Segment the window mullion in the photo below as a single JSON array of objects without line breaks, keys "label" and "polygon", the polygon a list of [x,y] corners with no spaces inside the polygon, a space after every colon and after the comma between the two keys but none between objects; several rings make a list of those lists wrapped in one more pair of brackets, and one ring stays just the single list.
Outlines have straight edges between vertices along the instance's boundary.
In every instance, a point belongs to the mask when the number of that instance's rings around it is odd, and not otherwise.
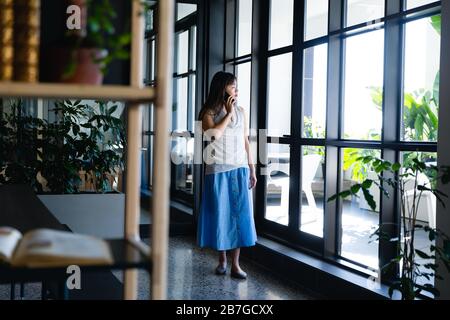
[{"label": "window mullion", "polygon": [[[400,19],[393,19],[385,22],[385,52],[383,103],[383,122],[382,141],[385,143],[396,143],[400,141],[401,110],[402,100],[403,57],[404,45],[403,28]],[[399,234],[399,218],[397,214],[397,199],[395,191],[392,187],[385,186],[393,197],[382,197],[381,201],[380,224],[386,234],[389,234],[389,238],[396,238]],[[380,268],[388,263],[397,256],[397,243],[386,240],[380,239],[379,244],[379,266]],[[386,16],[397,14],[401,12],[402,4],[402,0],[386,0]],[[392,149],[383,149],[382,157],[387,161],[394,162],[398,160],[398,152]],[[388,280],[395,276],[396,270],[393,270],[389,273],[381,274],[382,280]],[[385,178],[395,178],[392,174],[388,173],[384,173]]]},{"label": "window mullion", "polygon": [[300,229],[301,217],[301,198],[302,192],[301,188],[302,174],[301,170],[302,156],[301,136],[302,134],[302,107],[303,79],[303,49],[304,27],[304,16],[305,0],[294,1],[294,19],[293,42],[292,81],[292,88],[296,88],[292,91],[291,114],[291,135],[293,138],[293,142],[291,146],[290,165],[289,224],[290,230],[295,234]]},{"label": "window mullion", "polygon": [[[342,41],[338,35],[329,37],[328,51],[327,100],[326,129],[326,140],[339,140],[339,119],[341,115],[341,93],[342,55]],[[339,217],[340,211],[335,202],[325,203],[324,222],[324,255],[330,257],[334,257],[338,252],[340,238]],[[339,148],[332,146],[326,146],[326,166],[325,189],[324,201],[338,192],[339,171]],[[342,15],[345,1],[337,1],[329,0],[329,33],[340,29],[342,24]]]}]

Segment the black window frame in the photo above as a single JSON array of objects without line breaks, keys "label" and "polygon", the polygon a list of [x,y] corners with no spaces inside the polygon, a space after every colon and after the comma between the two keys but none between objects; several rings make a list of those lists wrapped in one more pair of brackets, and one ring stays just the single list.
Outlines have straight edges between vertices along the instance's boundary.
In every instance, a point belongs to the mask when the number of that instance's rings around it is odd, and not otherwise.
[{"label": "black window frame", "polygon": [[[324,235],[323,239],[298,232],[301,203],[301,147],[306,146],[322,146],[326,148],[325,200],[341,190],[341,149],[346,147],[381,150],[383,158],[391,162],[398,161],[402,151],[437,152],[437,142],[405,142],[401,138],[403,102],[404,56],[404,30],[406,23],[439,14],[442,2],[438,1],[405,11],[407,0],[385,0],[385,15],[381,19],[346,27],[344,23],[346,1],[329,1],[328,34],[318,38],[304,41],[304,16],[305,0],[294,1],[293,45],[268,51],[270,8],[270,0],[253,1],[252,53],[250,57],[232,57],[225,52],[224,69],[232,71],[235,64],[252,60],[252,82],[250,128],[267,128],[267,89],[268,59],[272,56],[289,52],[293,54],[291,125],[291,136],[267,137],[267,142],[291,145],[291,170],[289,216],[290,226],[284,227],[265,219],[266,177],[261,174],[265,162],[258,158],[258,183],[256,191],[255,216],[259,234],[278,241],[296,249],[310,253],[364,275],[373,276],[373,270],[356,262],[343,258],[339,254],[341,235],[340,226],[342,205],[338,202],[325,203],[324,211]],[[342,90],[345,38],[380,28],[385,29],[383,113],[382,136],[381,141],[364,141],[343,139],[341,135],[343,128],[343,94]],[[326,131],[326,139],[315,139],[303,138],[302,104],[303,60],[304,50],[328,42],[328,65]],[[390,198],[383,198],[381,204],[380,223],[399,223],[398,194]],[[396,243],[381,240],[379,246],[379,266],[386,265],[396,254]],[[236,11],[235,1],[227,1],[225,33],[230,34],[230,24],[236,29],[236,21],[227,13]],[[234,52],[235,39],[228,39],[225,46],[228,51]],[[390,274],[381,274],[382,281],[387,282],[395,278],[396,271]],[[399,236],[400,228],[394,227],[387,230],[392,237]],[[258,155],[259,149],[264,146],[258,145]]]}]

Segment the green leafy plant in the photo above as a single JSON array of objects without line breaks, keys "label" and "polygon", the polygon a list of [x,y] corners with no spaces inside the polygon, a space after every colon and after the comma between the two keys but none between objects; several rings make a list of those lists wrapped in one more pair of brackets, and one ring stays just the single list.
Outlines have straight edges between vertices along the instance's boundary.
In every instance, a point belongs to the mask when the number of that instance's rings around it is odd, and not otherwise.
[{"label": "green leafy plant", "polygon": [[106,192],[112,190],[111,177],[117,175],[123,168],[123,151],[125,144],[124,127],[122,121],[119,117],[114,116],[117,106],[108,107],[106,102],[85,103],[70,100],[56,102],[54,108],[49,111],[54,113],[57,120],[52,122],[29,116],[22,116],[23,102],[19,101],[13,104],[12,112],[5,114],[5,119],[0,122],[1,142],[5,147],[1,149],[0,170],[0,183],[19,183],[31,185],[37,192],[66,193],[74,193],[79,192],[82,173],[94,186],[96,192]]},{"label": "green leafy plant", "polygon": [[[437,272],[437,261],[442,261],[450,272],[450,261],[444,250],[437,245],[439,239],[449,240],[448,236],[439,230],[418,224],[417,219],[420,201],[425,192],[432,193],[440,203],[445,206],[442,199],[447,196],[435,188],[432,182],[421,182],[420,176],[424,174],[446,184],[450,182],[450,167],[429,166],[415,157],[404,163],[402,167],[401,163],[393,163],[371,156],[357,158],[357,161],[369,165],[378,176],[377,180],[367,179],[329,198],[328,201],[333,201],[339,198],[346,198],[352,195],[358,197],[361,191],[370,208],[376,210],[376,202],[369,189],[375,184],[385,197],[390,197],[389,189],[400,194],[401,222],[400,226],[402,237],[400,242],[397,237],[390,238],[384,230],[385,226],[381,225],[373,236],[389,241],[394,241],[398,243],[397,255],[386,265],[381,267],[383,271],[400,269],[400,276],[391,284],[389,292],[392,298],[395,289],[399,291],[405,300],[415,299],[423,292],[428,292],[438,297],[439,292],[431,283],[421,284],[419,280],[424,278],[430,280],[432,276],[443,279]],[[429,254],[414,247],[415,234],[418,229],[426,232],[430,241]],[[408,201],[407,193],[412,184],[413,193],[412,201]],[[385,175],[382,173],[390,173]]]},{"label": "green leafy plant", "polygon": [[[93,57],[94,62],[99,65],[103,73],[106,73],[108,66],[115,60],[124,60],[129,59],[130,55],[129,46],[131,42],[131,34],[129,24],[125,29],[128,31],[118,33],[114,22],[117,18],[117,13],[113,6],[109,0],[85,0],[85,4],[87,8],[86,30],[80,31],[68,31],[66,41],[72,45],[72,56],[78,48],[93,48],[102,50],[102,54],[98,56]],[[66,68],[65,72],[65,76],[71,76],[76,68],[76,59],[72,58]]]},{"label": "green leafy plant", "polygon": [[[439,85],[440,73],[438,70],[432,88],[427,89],[421,88],[412,92],[406,92],[404,95],[404,104],[403,119],[405,136],[406,140],[413,141],[437,141],[439,120],[438,122],[439,104]],[[382,88],[376,87],[370,87],[372,100],[376,107],[381,111],[383,100],[383,92]],[[441,16],[437,15],[430,18],[430,24],[439,35],[441,34]]]},{"label": "green leafy plant", "polygon": [[357,160],[361,158],[361,157],[366,156],[375,156],[377,151],[369,149],[345,148],[343,154],[343,171],[352,170],[352,180],[357,181],[363,181],[367,177],[370,170],[370,166]]},{"label": "green leafy plant", "polygon": [[[325,137],[325,130],[321,125],[314,121],[311,117],[305,116],[304,117],[304,134],[305,138],[314,139],[324,139]],[[325,154],[325,147],[320,147],[310,148],[304,147],[303,150],[303,155],[312,154],[317,154],[321,155],[324,160]]]},{"label": "green leafy plant", "polygon": [[36,169],[39,165],[39,161],[35,155],[38,147],[38,135],[42,127],[45,126],[45,122],[26,114],[24,109],[22,99],[15,101],[11,101],[9,112],[4,112],[0,124],[0,184],[8,183],[13,184],[20,184],[29,183],[33,188],[38,188],[39,184],[36,178]]}]

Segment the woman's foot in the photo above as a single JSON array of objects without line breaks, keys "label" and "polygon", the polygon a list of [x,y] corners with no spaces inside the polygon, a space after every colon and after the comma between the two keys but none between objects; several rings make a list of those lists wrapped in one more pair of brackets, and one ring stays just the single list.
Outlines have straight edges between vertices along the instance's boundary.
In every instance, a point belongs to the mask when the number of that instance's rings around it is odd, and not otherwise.
[{"label": "woman's foot", "polygon": [[215,272],[216,275],[225,275],[226,273],[226,263],[218,263],[220,264],[216,267]]},{"label": "woman's foot", "polygon": [[233,266],[230,273],[231,277],[238,279],[247,279],[247,273],[242,270],[239,266]]},{"label": "woman's foot", "polygon": [[219,263],[215,270],[215,274],[218,275],[226,275],[227,261],[226,251],[219,251]]}]

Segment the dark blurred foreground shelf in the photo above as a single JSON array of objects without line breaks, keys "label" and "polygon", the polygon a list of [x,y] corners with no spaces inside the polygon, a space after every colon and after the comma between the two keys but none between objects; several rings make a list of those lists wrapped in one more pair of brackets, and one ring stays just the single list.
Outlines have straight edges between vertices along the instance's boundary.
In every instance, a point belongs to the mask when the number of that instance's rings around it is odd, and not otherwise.
[{"label": "dark blurred foreground shelf", "polygon": [[[92,265],[80,266],[81,273],[93,271],[124,270],[129,269],[145,269],[149,271],[151,270],[151,265],[150,258],[144,254],[130,242],[124,239],[114,239],[110,240],[105,240],[110,247],[113,258],[113,264],[109,265]],[[15,267],[11,267],[8,265],[2,264],[0,267],[0,283],[7,284],[17,282],[35,282],[58,281],[62,280],[71,275],[67,273],[67,266],[61,267],[37,268]]]}]

